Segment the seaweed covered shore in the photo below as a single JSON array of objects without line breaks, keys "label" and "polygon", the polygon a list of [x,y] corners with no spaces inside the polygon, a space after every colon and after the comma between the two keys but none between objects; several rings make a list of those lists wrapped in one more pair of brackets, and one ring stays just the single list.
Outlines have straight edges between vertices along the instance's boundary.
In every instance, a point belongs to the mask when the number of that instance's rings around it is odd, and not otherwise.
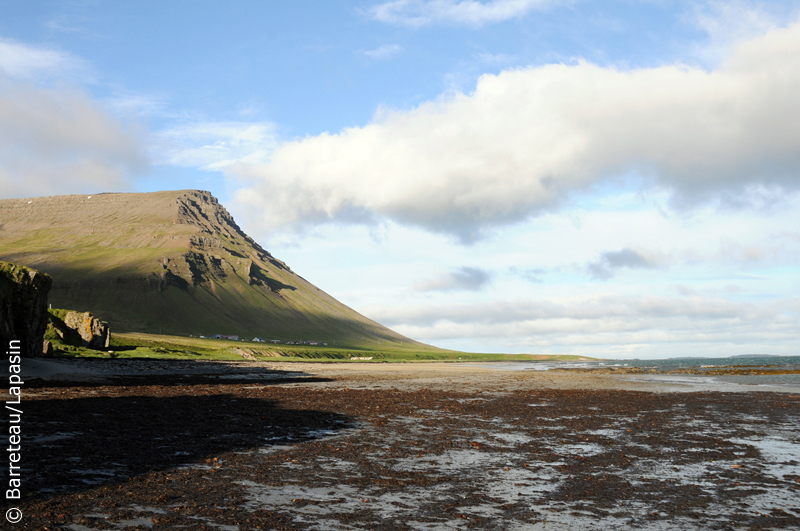
[{"label": "seaweed covered shore", "polygon": [[484,375],[484,380],[450,375],[439,385],[394,385],[391,380],[341,379],[275,372],[248,379],[165,375],[91,383],[41,382],[25,394],[24,500],[18,505],[25,517],[13,529],[39,530],[174,529],[254,530],[259,529],[800,529],[800,395],[788,393],[652,392],[591,388],[552,389],[544,385],[503,386],[501,373]]}]

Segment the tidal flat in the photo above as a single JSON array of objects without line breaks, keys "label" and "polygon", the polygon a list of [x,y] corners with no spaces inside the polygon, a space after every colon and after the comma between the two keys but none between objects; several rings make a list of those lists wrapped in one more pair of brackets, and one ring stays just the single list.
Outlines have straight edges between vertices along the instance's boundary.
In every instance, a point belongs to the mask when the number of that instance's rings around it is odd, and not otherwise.
[{"label": "tidal flat", "polygon": [[793,389],[644,380],[616,375],[509,371],[451,364],[410,365],[342,365],[239,363],[148,362],[139,365],[100,361],[63,361],[61,374],[51,366],[46,378],[31,380],[25,392],[23,520],[12,529],[71,529],[77,531],[117,529],[253,530],[258,529],[796,529],[800,528],[800,395]]}]

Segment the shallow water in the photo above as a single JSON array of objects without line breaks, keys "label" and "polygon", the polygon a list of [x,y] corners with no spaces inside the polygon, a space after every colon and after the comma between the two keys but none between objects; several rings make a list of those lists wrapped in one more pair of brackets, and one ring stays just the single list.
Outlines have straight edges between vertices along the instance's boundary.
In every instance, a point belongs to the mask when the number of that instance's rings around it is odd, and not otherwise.
[{"label": "shallow water", "polygon": [[[620,360],[560,362],[543,361],[482,363],[469,365],[496,370],[509,371],[541,371],[571,369],[623,369],[637,368],[656,371],[653,375],[658,375],[658,381],[695,385],[725,385],[800,386],[800,374],[781,374],[785,371],[800,371],[800,356],[782,356],[778,357],[738,357],[716,358],[678,358],[654,360]],[[716,374],[706,377],[702,372],[709,371],[742,371],[756,370],[775,374]],[[687,370],[696,371],[701,374],[673,374],[668,376],[664,373]],[[649,380],[651,375],[647,374],[645,379]]]}]

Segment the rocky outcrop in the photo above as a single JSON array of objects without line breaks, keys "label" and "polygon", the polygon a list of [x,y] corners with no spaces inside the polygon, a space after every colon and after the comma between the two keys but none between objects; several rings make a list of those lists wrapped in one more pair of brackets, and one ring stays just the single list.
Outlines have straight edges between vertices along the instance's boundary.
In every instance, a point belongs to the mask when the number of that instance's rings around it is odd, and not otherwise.
[{"label": "rocky outcrop", "polygon": [[40,357],[43,349],[43,337],[48,320],[47,305],[47,298],[52,282],[50,276],[25,266],[0,261],[0,346],[4,351],[8,348],[10,340],[20,340],[22,355],[26,357]]},{"label": "rocky outcrop", "polygon": [[[61,311],[53,311],[54,315],[50,318],[54,331],[61,341],[70,345],[87,347],[92,349],[101,350],[108,348],[110,340],[110,331],[108,323],[98,320],[89,312]],[[63,318],[60,318],[59,313],[63,313]]]},{"label": "rocky outcrop", "polygon": [[254,352],[252,349],[244,349],[236,348],[232,351],[246,359],[254,361],[258,359],[254,356]]}]

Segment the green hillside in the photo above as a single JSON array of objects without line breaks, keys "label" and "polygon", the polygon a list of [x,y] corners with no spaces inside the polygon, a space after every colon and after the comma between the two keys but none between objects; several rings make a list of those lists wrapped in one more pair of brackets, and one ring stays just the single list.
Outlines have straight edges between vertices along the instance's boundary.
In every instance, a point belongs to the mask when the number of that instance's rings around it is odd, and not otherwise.
[{"label": "green hillside", "polygon": [[309,283],[243,233],[228,212],[207,192],[190,190],[136,194],[102,194],[90,196],[60,196],[0,201],[0,259],[31,266],[52,275],[53,283],[49,298],[53,306],[91,312],[109,323],[113,331],[205,336],[219,334],[282,340],[318,341],[353,348],[386,348],[414,351],[431,351],[439,349],[410,340],[354,311]]}]

